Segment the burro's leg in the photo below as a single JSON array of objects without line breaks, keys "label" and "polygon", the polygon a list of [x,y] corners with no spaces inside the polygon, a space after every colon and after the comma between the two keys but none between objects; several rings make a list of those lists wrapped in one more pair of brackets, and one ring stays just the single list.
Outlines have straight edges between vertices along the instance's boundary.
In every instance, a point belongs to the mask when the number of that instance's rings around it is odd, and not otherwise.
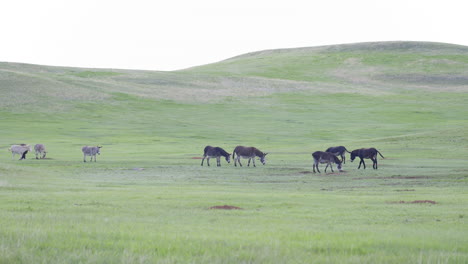
[{"label": "burro's leg", "polygon": [[240,156],[237,157],[239,165],[242,167],[241,160]]},{"label": "burro's leg", "polygon": [[376,157],[372,159],[373,163],[373,169],[378,169],[377,158]]},{"label": "burro's leg", "polygon": [[26,159],[26,155],[28,152],[28,150],[24,151],[26,152],[23,152],[21,157],[20,160]]},{"label": "burro's leg", "polygon": [[[321,173],[318,166],[319,164],[319,163],[317,160],[314,164],[315,168],[316,168],[318,173]],[[315,174],[315,169],[314,172]]]},{"label": "burro's leg", "polygon": [[364,160],[361,158],[358,168],[359,170],[361,166],[361,164],[362,164],[365,170],[365,168],[366,168]]}]

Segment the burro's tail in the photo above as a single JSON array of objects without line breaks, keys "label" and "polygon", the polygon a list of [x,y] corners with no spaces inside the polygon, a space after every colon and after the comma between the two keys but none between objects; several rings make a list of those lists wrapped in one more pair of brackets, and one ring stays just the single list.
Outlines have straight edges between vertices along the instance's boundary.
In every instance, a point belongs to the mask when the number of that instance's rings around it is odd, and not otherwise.
[{"label": "burro's tail", "polygon": [[384,159],[384,157],[377,149],[377,153]]},{"label": "burro's tail", "polygon": [[352,153],[350,152],[349,152],[345,147],[345,151],[349,153]]},{"label": "burro's tail", "polygon": [[236,148],[235,150],[234,148],[232,156],[233,160],[235,159]]}]

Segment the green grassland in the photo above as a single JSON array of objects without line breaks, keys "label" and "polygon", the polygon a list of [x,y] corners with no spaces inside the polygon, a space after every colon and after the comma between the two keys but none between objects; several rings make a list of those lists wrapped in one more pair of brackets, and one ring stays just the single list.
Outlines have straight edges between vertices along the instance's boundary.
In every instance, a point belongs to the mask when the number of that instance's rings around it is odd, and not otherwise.
[{"label": "green grassland", "polygon": [[[265,51],[246,54],[217,63],[171,72],[87,69],[43,66],[2,62],[0,67],[0,170],[0,263],[468,263],[468,106],[468,47],[436,43],[408,42],[385,42]],[[312,174],[312,152],[343,144],[350,150],[363,147],[377,147],[386,158],[379,160],[379,170],[373,170],[369,160],[367,170],[357,169],[358,163],[347,160],[342,172]],[[231,153],[236,145],[255,146],[268,153],[266,165],[236,167],[222,160],[222,167],[199,166],[205,145],[221,146]],[[10,145],[44,143],[48,149],[47,160],[36,160],[31,152],[24,161],[13,160],[7,150]],[[103,145],[96,163],[83,162],[82,145]],[[240,210],[216,210],[209,207],[222,205],[237,206]]]}]

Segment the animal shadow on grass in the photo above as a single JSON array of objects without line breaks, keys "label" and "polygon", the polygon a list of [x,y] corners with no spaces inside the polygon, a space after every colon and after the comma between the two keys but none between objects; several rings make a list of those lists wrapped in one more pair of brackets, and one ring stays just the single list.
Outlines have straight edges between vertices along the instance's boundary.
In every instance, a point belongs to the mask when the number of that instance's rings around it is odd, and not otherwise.
[{"label": "animal shadow on grass", "polygon": [[319,173],[320,174],[315,173],[312,171],[301,171],[298,173],[303,174],[314,174],[318,176],[323,175],[325,176],[330,175],[340,175],[345,174],[348,172],[343,170],[339,172],[335,172]]}]

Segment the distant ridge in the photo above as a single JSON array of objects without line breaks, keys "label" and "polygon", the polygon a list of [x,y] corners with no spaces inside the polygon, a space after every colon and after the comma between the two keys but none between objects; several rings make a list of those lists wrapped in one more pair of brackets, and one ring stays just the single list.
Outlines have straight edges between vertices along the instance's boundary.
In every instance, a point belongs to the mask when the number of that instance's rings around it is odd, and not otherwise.
[{"label": "distant ridge", "polygon": [[289,48],[281,49],[273,49],[251,52],[226,59],[225,61],[247,57],[262,55],[295,52],[345,52],[360,51],[397,52],[412,52],[425,53],[423,52],[431,53],[440,52],[456,54],[464,54],[468,52],[468,46],[454,44],[434,42],[412,41],[386,41],[384,42],[366,42],[342,44],[329,45],[306,47]]},{"label": "distant ridge", "polygon": [[13,109],[20,102],[24,103],[24,108],[42,105],[57,112],[70,106],[69,102],[84,102],[110,100],[117,94],[160,100],[169,100],[185,102],[202,102],[222,100],[226,98],[265,96],[276,93],[358,93],[378,95],[398,92],[403,90],[448,91],[468,92],[468,47],[444,43],[393,41],[391,42],[374,42],[260,51],[244,54],[215,63],[169,72],[136,70],[102,69],[45,66],[19,63],[0,62],[0,109]]},{"label": "distant ridge", "polygon": [[[204,65],[195,66],[185,69],[174,71],[186,71],[191,69],[238,59],[267,55],[272,55],[286,53],[305,53],[309,52],[313,53],[322,52],[353,52],[363,51],[386,52],[412,52],[434,54],[438,53],[445,54],[464,54],[468,53],[468,46],[447,43],[418,41],[385,41],[381,42],[363,42],[328,45],[304,47],[271,49],[251,52],[228,58],[221,61]],[[73,69],[77,70],[81,69],[101,71],[153,71],[151,70],[139,70],[94,68],[89,68],[65,66],[46,65],[0,61],[0,64],[9,65],[13,67],[39,68],[52,68]],[[162,71],[165,72],[172,72],[170,71]]]}]

